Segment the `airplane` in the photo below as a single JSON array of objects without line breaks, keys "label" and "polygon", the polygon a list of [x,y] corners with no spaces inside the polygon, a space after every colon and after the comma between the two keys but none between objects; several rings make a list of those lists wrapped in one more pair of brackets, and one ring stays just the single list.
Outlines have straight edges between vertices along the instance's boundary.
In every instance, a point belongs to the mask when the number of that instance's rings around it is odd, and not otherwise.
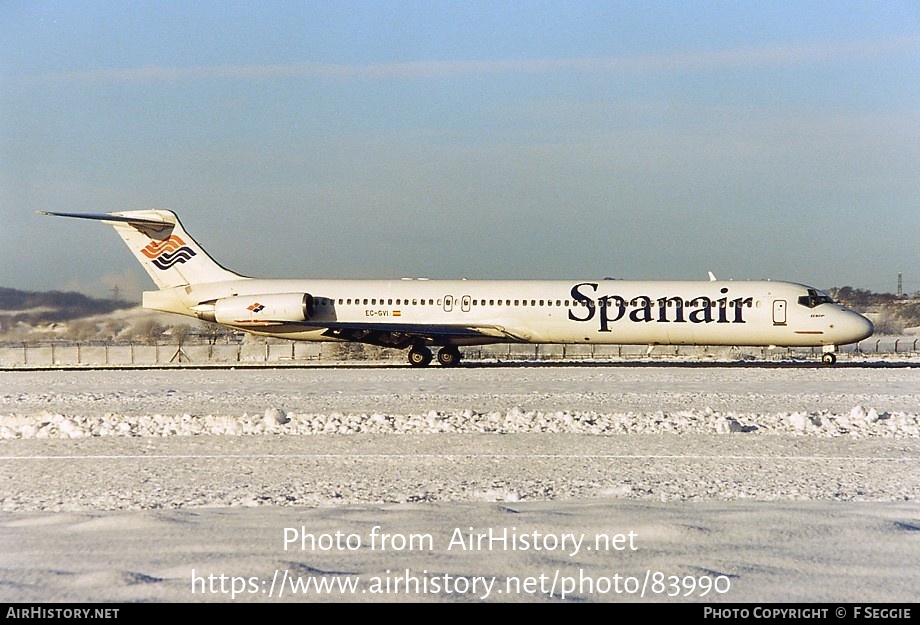
[{"label": "airplane", "polygon": [[142,294],[143,308],[193,317],[257,335],[304,341],[349,341],[408,350],[408,363],[414,366],[427,366],[435,356],[440,365],[450,368],[461,363],[461,347],[499,343],[648,345],[649,353],[658,345],[789,347],[821,347],[823,364],[834,365],[838,346],[859,342],[874,334],[873,322],[815,288],[793,282],[717,280],[711,272],[707,281],[634,281],[615,279],[537,280],[435,280],[423,279],[331,280],[259,279],[240,275],[221,266],[187,233],[173,210],[152,209],[101,213],[74,213],[37,211],[41,214],[95,220],[112,225],[159,288]]}]

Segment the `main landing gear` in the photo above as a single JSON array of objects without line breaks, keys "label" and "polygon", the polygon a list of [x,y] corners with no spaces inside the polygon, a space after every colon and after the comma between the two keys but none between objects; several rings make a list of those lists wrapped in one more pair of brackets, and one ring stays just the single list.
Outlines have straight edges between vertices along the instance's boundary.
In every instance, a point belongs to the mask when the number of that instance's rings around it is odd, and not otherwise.
[{"label": "main landing gear", "polygon": [[450,367],[458,365],[461,359],[461,354],[458,348],[454,346],[445,346],[440,349],[437,355],[437,359],[440,365],[447,367]]},{"label": "main landing gear", "polygon": [[408,353],[408,361],[410,365],[418,367],[423,367],[428,365],[431,361],[433,356],[431,350],[425,346],[421,345],[417,345],[412,347]]},{"label": "main landing gear", "polygon": [[[421,345],[417,345],[412,347],[408,353],[408,361],[411,366],[422,367],[429,365],[433,358],[432,352],[427,346]],[[459,350],[456,346],[445,346],[440,349],[437,355],[438,362],[441,366],[450,367],[456,366],[461,361],[461,354]]]}]

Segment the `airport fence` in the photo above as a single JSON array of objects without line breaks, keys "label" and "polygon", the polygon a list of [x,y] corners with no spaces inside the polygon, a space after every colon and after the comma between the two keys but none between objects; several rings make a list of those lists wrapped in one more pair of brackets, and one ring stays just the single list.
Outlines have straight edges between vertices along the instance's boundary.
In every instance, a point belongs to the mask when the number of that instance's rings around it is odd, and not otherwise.
[{"label": "airport fence", "polygon": [[[307,366],[311,364],[389,362],[406,363],[406,350],[385,349],[353,344],[286,341],[219,344],[177,343],[147,344],[54,341],[50,342],[0,343],[0,369],[33,368],[230,366]],[[655,346],[650,352],[646,346],[611,345],[537,345],[499,344],[462,348],[464,361],[599,361],[644,359],[655,360],[692,360],[725,361],[752,360],[777,361],[793,359],[821,359],[821,348],[772,348],[680,346]],[[882,358],[920,358],[920,338],[913,336],[885,336],[872,338],[854,345],[842,346],[837,353],[839,360],[876,356]]]}]

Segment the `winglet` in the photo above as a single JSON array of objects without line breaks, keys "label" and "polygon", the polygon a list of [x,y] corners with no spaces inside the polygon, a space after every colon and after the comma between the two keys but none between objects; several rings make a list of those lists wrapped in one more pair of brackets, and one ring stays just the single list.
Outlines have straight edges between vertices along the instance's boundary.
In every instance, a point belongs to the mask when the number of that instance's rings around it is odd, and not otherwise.
[{"label": "winglet", "polygon": [[708,274],[710,282],[711,281],[715,281],[717,280],[713,273],[714,272],[709,271]]}]

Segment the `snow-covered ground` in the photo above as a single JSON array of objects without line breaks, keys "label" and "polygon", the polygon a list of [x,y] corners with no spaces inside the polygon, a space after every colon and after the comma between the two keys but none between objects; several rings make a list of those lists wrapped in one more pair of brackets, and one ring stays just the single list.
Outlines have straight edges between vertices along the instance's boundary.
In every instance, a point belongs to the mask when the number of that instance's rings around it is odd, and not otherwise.
[{"label": "snow-covered ground", "polygon": [[[728,601],[914,602],[920,574],[920,366],[774,367],[632,362],[591,366],[566,363],[520,366],[480,364],[453,369],[398,366],[278,369],[93,371],[0,371],[0,599],[8,601],[405,601]],[[338,584],[333,590],[301,586],[320,583]]]}]

